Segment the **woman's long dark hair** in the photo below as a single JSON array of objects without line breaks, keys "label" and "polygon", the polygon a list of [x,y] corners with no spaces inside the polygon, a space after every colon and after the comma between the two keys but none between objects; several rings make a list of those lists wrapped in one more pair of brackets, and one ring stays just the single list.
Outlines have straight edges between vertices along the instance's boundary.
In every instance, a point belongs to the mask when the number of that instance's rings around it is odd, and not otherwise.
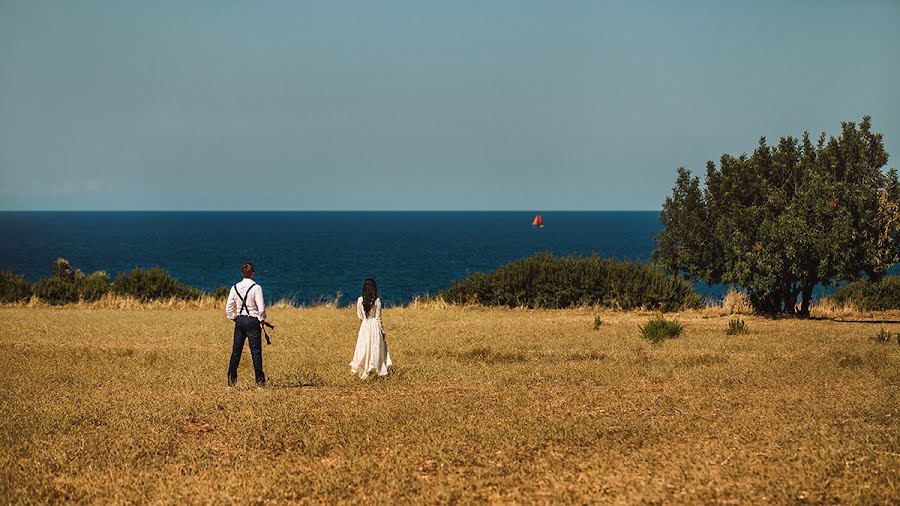
[{"label": "woman's long dark hair", "polygon": [[367,278],[364,282],[362,292],[363,306],[365,314],[368,314],[371,309],[374,305],[375,301],[378,297],[377,292],[376,280],[372,278]]}]

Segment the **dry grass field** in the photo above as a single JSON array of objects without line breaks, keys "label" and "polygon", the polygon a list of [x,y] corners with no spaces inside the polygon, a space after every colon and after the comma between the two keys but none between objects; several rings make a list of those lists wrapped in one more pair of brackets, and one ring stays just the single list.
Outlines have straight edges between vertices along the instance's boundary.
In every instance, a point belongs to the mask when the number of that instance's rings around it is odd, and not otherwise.
[{"label": "dry grass field", "polygon": [[[0,495],[6,503],[86,502],[219,503],[341,502],[460,503],[808,503],[897,504],[900,500],[900,345],[869,340],[881,328],[900,332],[900,325],[746,318],[750,335],[726,336],[727,317],[700,311],[676,315],[686,328],[684,336],[655,347],[639,337],[638,326],[653,315],[582,310],[537,311],[425,306],[385,310],[385,324],[396,367],[388,378],[365,382],[351,378],[348,368],[358,326],[354,310],[272,308],[270,318],[278,327],[272,346],[264,347],[264,363],[270,386],[262,391],[252,387],[252,366],[245,350],[237,389],[225,388],[232,327],[219,309],[131,309],[10,307],[0,309]],[[603,324],[594,331],[594,317],[599,314]]]}]

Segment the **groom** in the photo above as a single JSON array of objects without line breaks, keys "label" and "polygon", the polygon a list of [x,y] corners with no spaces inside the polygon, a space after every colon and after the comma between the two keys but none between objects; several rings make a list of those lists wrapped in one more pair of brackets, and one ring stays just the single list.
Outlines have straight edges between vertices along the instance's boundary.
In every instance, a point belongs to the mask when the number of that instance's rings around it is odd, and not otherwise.
[{"label": "groom", "polygon": [[253,281],[255,270],[252,262],[244,262],[241,269],[243,279],[230,290],[225,309],[227,317],[235,322],[233,347],[228,372],[228,386],[233,387],[237,379],[237,371],[241,356],[245,339],[249,340],[249,346],[255,374],[256,383],[259,388],[264,387],[266,382],[262,366],[262,355],[261,338],[262,328],[266,315],[262,287]]}]

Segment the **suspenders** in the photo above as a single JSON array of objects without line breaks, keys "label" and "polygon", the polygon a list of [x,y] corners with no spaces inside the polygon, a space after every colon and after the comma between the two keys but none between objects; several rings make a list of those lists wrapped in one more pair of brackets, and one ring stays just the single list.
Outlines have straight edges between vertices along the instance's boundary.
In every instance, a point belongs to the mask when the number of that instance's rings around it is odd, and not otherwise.
[{"label": "suspenders", "polygon": [[[238,314],[241,315],[246,311],[247,316],[250,316],[249,310],[246,305],[246,301],[249,296],[249,292],[258,284],[253,283],[246,291],[243,297],[241,295],[238,290],[236,285],[233,286],[233,289],[238,298],[241,300],[241,306]],[[266,331],[265,327],[272,328],[274,331],[274,326],[268,322],[262,322],[264,326],[262,330],[266,340],[267,345],[271,345],[270,337]]]},{"label": "suspenders", "polygon": [[238,313],[240,315],[246,311],[247,316],[250,316],[249,310],[246,306],[246,300],[249,295],[250,289],[251,291],[253,287],[258,286],[254,282],[247,290],[242,298],[239,292],[236,285],[232,286],[237,296],[241,301],[241,307]]}]

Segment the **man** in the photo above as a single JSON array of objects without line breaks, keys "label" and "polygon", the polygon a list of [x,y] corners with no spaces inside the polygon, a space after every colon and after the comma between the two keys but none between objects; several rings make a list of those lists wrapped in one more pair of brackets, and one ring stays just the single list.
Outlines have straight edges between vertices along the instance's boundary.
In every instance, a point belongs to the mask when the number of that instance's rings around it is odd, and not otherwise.
[{"label": "man", "polygon": [[227,317],[235,322],[233,347],[228,372],[228,386],[233,387],[237,379],[237,371],[243,349],[245,337],[249,342],[249,346],[255,374],[256,383],[259,388],[265,387],[265,377],[262,366],[262,352],[261,341],[262,327],[266,317],[264,300],[261,286],[253,281],[255,270],[252,262],[244,262],[241,269],[243,279],[230,290],[225,309]]}]

